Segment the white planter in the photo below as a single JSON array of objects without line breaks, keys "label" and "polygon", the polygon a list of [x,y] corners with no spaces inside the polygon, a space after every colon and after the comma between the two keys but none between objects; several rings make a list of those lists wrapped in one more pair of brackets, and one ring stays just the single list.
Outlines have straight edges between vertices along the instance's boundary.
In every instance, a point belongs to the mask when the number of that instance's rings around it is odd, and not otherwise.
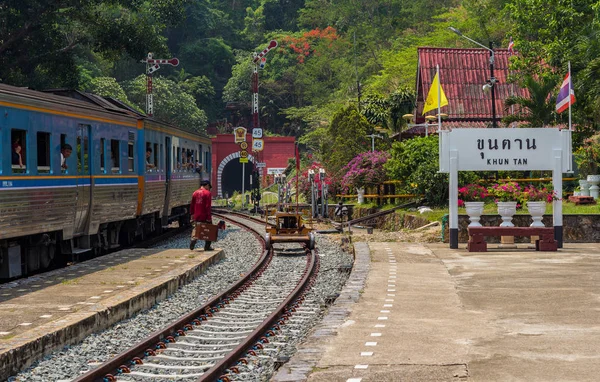
[{"label": "white planter", "polygon": [[542,201],[528,201],[527,206],[528,210],[534,222],[529,227],[544,227],[544,224],[542,222],[543,215],[546,209],[546,202]]},{"label": "white planter", "polygon": [[510,201],[508,202],[497,202],[498,212],[502,219],[501,227],[514,227],[512,220],[513,215],[516,214],[516,209],[517,201]]},{"label": "white planter", "polygon": [[364,188],[357,188],[357,192],[358,204],[364,204],[364,192],[365,192]]},{"label": "white planter", "polygon": [[590,185],[589,190],[590,194],[588,194],[594,198],[594,199],[598,199],[599,195],[600,188],[598,185],[600,182],[600,175],[588,175],[587,177],[587,181]]},{"label": "white planter", "polygon": [[484,206],[484,202],[465,202],[466,213],[469,217],[470,221],[469,227],[479,227],[481,226],[480,222],[480,218],[483,213]]},{"label": "white planter", "polygon": [[580,190],[580,195],[583,196],[590,196],[589,189],[589,184],[587,180],[579,180]]}]

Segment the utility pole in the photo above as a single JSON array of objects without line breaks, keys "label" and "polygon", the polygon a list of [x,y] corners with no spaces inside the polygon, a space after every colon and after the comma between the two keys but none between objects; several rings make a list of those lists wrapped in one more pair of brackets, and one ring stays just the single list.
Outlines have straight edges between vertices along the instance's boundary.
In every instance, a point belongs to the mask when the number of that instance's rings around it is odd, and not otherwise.
[{"label": "utility pole", "polygon": [[266,63],[266,54],[271,50],[277,47],[278,45],[276,40],[271,40],[268,46],[262,52],[253,54],[253,62],[254,66],[251,80],[252,86],[252,109],[253,125],[252,136],[253,140],[252,145],[253,152],[255,153],[254,169],[253,174],[257,175],[255,176],[254,195],[255,212],[258,212],[258,205],[260,198],[260,181],[258,176],[259,170],[256,162],[260,160],[260,151],[264,150],[263,132],[260,127],[259,110],[259,92],[258,69],[263,69]]},{"label": "utility pole", "polygon": [[354,32],[354,49],[355,69],[356,76],[357,90],[357,109],[360,114],[361,111],[361,93],[359,76],[357,63],[356,42],[356,32]]}]

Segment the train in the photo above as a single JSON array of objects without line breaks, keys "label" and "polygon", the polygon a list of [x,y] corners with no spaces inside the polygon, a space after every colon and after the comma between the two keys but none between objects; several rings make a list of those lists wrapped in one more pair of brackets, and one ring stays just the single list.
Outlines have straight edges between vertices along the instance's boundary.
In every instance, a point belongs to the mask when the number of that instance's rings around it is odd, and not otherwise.
[{"label": "train", "polygon": [[174,220],[183,225],[189,224],[189,205],[193,191],[197,189],[202,179],[210,179],[211,163],[211,139],[205,134],[192,132],[154,119],[113,98],[99,96],[75,90],[57,89],[43,92],[0,84],[0,279],[5,280],[23,276],[87,256],[92,257],[162,232]]}]

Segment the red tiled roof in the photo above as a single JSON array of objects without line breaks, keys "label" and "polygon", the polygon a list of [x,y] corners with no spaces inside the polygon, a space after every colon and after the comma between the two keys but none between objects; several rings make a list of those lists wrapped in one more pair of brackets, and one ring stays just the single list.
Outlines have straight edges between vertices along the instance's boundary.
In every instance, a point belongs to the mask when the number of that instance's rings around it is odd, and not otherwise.
[{"label": "red tiled roof", "polygon": [[[436,65],[440,66],[440,73],[441,85],[448,100],[448,105],[441,109],[442,113],[449,114],[447,120],[442,122],[444,124],[455,121],[462,121],[478,125],[483,122],[491,121],[492,117],[491,102],[491,93],[484,93],[482,87],[490,77],[489,60],[489,51],[484,49],[467,49],[422,47],[418,49],[417,98],[417,123],[423,120],[421,116],[424,102],[436,71]],[[495,49],[494,77],[498,80],[495,86],[495,93],[496,117],[500,126],[500,119],[511,112],[505,113],[504,101],[511,94],[527,96],[527,92],[516,84],[507,83],[509,58],[509,53],[507,49]],[[426,114],[437,115],[437,110]],[[486,127],[486,123],[480,127]]]}]

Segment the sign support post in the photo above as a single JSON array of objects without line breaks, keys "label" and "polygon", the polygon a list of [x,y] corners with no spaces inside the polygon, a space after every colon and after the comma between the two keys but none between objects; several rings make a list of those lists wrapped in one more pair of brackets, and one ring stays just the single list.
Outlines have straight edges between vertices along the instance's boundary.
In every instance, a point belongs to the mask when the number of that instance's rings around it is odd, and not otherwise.
[{"label": "sign support post", "polygon": [[449,212],[450,216],[449,223],[450,249],[458,249],[458,150],[451,150],[449,163],[450,167],[449,180],[449,191],[450,201]]},{"label": "sign support post", "polygon": [[553,220],[555,239],[557,242],[558,249],[563,247],[563,225],[562,202],[562,150],[556,148],[553,153],[554,155],[554,167],[552,176],[553,182],[553,187],[555,191],[557,200],[553,200]]}]

